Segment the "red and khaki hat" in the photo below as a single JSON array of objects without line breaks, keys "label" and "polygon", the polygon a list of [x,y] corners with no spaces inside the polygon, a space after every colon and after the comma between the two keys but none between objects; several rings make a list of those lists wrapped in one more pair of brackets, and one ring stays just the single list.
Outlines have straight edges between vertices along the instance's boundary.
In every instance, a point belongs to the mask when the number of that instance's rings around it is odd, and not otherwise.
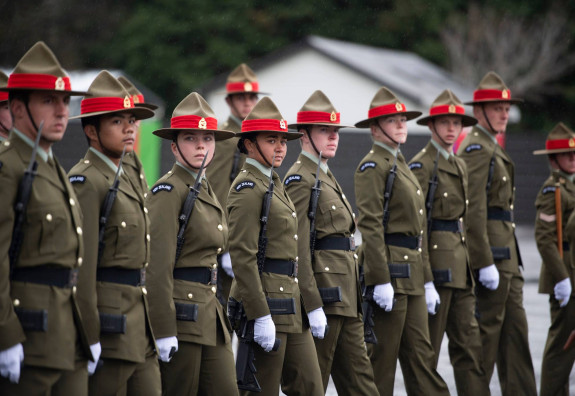
[{"label": "red and khaki hat", "polygon": [[51,50],[44,42],[40,41],[30,48],[20,60],[9,77],[6,88],[0,88],[0,91],[5,91],[9,92],[18,91],[36,91],[63,92],[72,95],[85,96],[87,92],[75,91],[72,90],[70,80],[67,74]]},{"label": "red and khaki hat", "polygon": [[472,101],[465,102],[466,105],[472,105],[493,102],[507,102],[512,104],[524,102],[522,99],[514,98],[512,99],[510,90],[505,84],[500,76],[491,70],[483,78],[474,92]]},{"label": "red and khaki hat", "polygon": [[296,132],[288,132],[288,125],[276,106],[269,97],[264,97],[257,103],[249,114],[242,122],[242,126],[241,131],[238,135],[239,137],[252,136],[261,132],[282,132],[288,140],[299,139],[302,135],[302,133]]},{"label": "red and khaki hat", "polygon": [[137,120],[150,118],[154,116],[154,112],[149,109],[141,107],[136,107],[131,96],[124,88],[120,82],[111,74],[105,70],[99,73],[90,86],[88,90],[90,97],[84,98],[81,102],[81,114],[69,119],[74,119],[111,114],[128,112],[134,115]]},{"label": "red and khaki hat", "polygon": [[202,96],[195,92],[192,92],[178,104],[173,113],[170,124],[170,128],[164,128],[154,131],[153,134],[165,139],[174,140],[179,132],[186,131],[192,132],[197,131],[201,132],[210,131],[214,133],[215,141],[228,139],[237,135],[234,132],[218,129],[216,116],[212,109]]},{"label": "red and khaki hat", "polygon": [[263,94],[263,93],[259,91],[259,84],[256,76],[254,72],[250,67],[243,63],[242,63],[233,70],[228,76],[226,84],[226,92],[228,95],[248,93]]},{"label": "red and khaki hat", "polygon": [[405,104],[402,103],[392,91],[385,87],[381,87],[375,95],[370,105],[370,109],[368,112],[368,118],[355,124],[356,128],[366,128],[370,126],[373,121],[379,118],[401,114],[403,115],[409,120],[419,117],[422,113],[418,111],[407,111]]},{"label": "red and khaki hat", "polygon": [[124,76],[119,76],[118,80],[128,92],[132,96],[135,106],[145,107],[151,110],[157,110],[158,106],[150,103],[146,103],[143,94],[137,89],[135,85]]},{"label": "red and khaki hat", "polygon": [[[5,88],[7,85],[8,80],[8,76],[4,73],[1,70],[0,72],[0,88]],[[0,104],[4,104],[2,103],[8,101],[8,93],[6,92],[0,92]]]},{"label": "red and khaki hat", "polygon": [[575,151],[575,133],[560,121],[550,132],[546,140],[545,149],[541,150],[537,150],[533,152],[534,155],[551,154],[570,152]]},{"label": "red and khaki hat", "polygon": [[297,122],[287,126],[289,128],[298,130],[298,126],[311,125],[332,126],[344,128],[353,128],[352,126],[342,125],[340,123],[340,114],[327,97],[321,90],[316,90],[309,98],[297,114]]},{"label": "red and khaki hat", "polygon": [[471,116],[466,115],[463,104],[455,94],[447,88],[434,100],[429,111],[429,115],[421,118],[417,120],[417,124],[422,125],[427,125],[428,121],[432,120],[435,118],[443,116],[460,116],[462,120],[462,124],[464,127],[476,125],[477,119]]}]

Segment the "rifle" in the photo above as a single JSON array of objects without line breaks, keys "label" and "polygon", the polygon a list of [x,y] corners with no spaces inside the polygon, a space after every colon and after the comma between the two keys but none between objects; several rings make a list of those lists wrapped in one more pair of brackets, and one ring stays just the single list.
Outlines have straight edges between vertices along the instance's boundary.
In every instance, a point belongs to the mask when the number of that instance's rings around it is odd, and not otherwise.
[{"label": "rifle", "polygon": [[315,225],[315,220],[317,208],[321,191],[321,182],[319,179],[321,168],[322,152],[319,152],[319,157],[314,186],[312,188],[310,199],[308,214],[307,214],[310,221],[310,255],[312,262],[314,257],[315,246],[317,235],[317,231]]},{"label": "rifle", "polygon": [[177,242],[175,258],[175,262],[177,262],[181,254],[185,239],[184,233],[190,218],[197,199],[200,193],[202,177],[202,173],[204,169],[206,160],[210,151],[208,150],[205,155],[197,175],[196,180],[193,186],[189,187],[189,191],[179,216],[179,221],[180,227],[177,236]]},{"label": "rifle", "polygon": [[395,152],[394,162],[388,176],[386,180],[386,184],[384,192],[383,222],[384,234],[386,228],[389,221],[390,214],[389,209],[389,205],[394,182],[397,172],[397,159],[400,148],[400,144],[398,142],[396,153]]},{"label": "rifle", "polygon": [[431,236],[432,220],[432,212],[435,195],[436,190],[438,185],[438,177],[437,172],[440,152],[437,149],[437,153],[431,178],[430,178],[429,182],[429,186],[425,204],[427,212],[427,236],[429,241]]},{"label": "rifle", "polygon": [[238,173],[238,167],[241,153],[237,148],[234,153],[232,169],[230,173],[230,182],[233,183]]},{"label": "rifle", "polygon": [[122,168],[122,162],[125,154],[126,146],[124,146],[123,150],[118,166],[115,176],[114,180],[109,189],[102,204],[100,211],[99,225],[98,248],[98,264],[100,263],[104,250],[105,246],[105,242],[104,237],[106,225],[114,203],[116,199],[120,181],[119,178]]},{"label": "rifle", "polygon": [[377,344],[378,342],[374,329],[374,307],[376,304],[373,298],[374,286],[369,286],[365,288],[364,295],[364,300],[362,303],[363,313],[364,335],[364,339],[366,343]]},{"label": "rifle", "polygon": [[39,126],[33,148],[29,164],[20,181],[18,191],[16,202],[14,206],[15,218],[9,251],[10,271],[10,277],[20,253],[24,237],[23,233],[24,219],[26,215],[26,211],[32,191],[32,185],[37,173],[38,164],[36,160],[38,146],[44,122],[43,120]]},{"label": "rifle", "polygon": [[273,178],[275,158],[275,154],[274,153],[269,181],[269,185],[262,202],[262,207],[260,217],[260,229],[258,239],[258,250],[256,254],[258,269],[260,275],[263,271],[265,262],[268,238],[267,240],[267,225],[271,202],[273,196],[274,186]]}]

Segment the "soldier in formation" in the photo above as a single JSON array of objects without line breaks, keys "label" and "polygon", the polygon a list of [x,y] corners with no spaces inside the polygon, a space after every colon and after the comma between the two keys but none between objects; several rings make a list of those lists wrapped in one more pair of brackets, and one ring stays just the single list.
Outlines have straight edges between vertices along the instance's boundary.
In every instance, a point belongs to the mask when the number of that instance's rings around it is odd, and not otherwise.
[{"label": "soldier in formation", "polygon": [[[8,93],[4,91],[5,92],[0,92],[0,143],[7,139],[10,131],[12,127],[12,118],[10,112],[8,101]],[[8,76],[0,71],[0,88],[6,88],[8,80]]]}]

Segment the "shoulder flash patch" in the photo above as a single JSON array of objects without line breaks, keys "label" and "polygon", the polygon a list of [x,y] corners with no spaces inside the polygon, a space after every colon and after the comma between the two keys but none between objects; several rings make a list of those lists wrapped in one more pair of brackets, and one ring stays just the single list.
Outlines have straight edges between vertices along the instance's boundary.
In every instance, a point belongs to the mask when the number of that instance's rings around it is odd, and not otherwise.
[{"label": "shoulder flash patch", "polygon": [[424,165],[420,162],[414,162],[408,165],[410,170],[417,169],[421,169],[423,166]]},{"label": "shoulder flash patch", "polygon": [[151,189],[151,191],[154,195],[155,194],[161,191],[164,191],[171,192],[174,186],[168,183],[161,183],[156,185]]},{"label": "shoulder flash patch", "polygon": [[362,172],[369,168],[375,168],[377,164],[375,162],[371,161],[367,162],[366,162],[360,165],[360,172]]},{"label": "shoulder flash patch", "polygon": [[249,180],[245,180],[237,184],[234,188],[236,192],[238,192],[245,188],[249,188],[253,189],[255,187],[255,183],[254,182]]},{"label": "shoulder flash patch", "polygon": [[82,183],[82,184],[85,183],[86,179],[86,177],[82,175],[73,175],[69,176],[69,182],[73,184]]},{"label": "shoulder flash patch", "polygon": [[469,153],[473,151],[480,150],[483,148],[481,144],[471,144],[465,148],[465,150],[468,154]]},{"label": "shoulder flash patch", "polygon": [[301,181],[302,177],[301,175],[296,174],[288,176],[284,182],[284,183],[286,186],[290,184],[291,182],[298,181],[298,182]]},{"label": "shoulder flash patch", "polygon": [[544,188],[543,187],[542,194],[543,194],[552,193],[550,192],[555,192],[556,188],[555,186],[548,186]]}]

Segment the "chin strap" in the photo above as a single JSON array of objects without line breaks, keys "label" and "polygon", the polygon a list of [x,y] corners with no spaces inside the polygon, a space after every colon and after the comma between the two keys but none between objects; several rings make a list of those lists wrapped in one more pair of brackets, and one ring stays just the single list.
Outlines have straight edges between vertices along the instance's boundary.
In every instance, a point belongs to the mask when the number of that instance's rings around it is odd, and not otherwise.
[{"label": "chin strap", "polygon": [[400,143],[396,141],[387,134],[385,130],[381,127],[379,123],[379,118],[376,122],[377,127],[379,128],[384,135],[394,143],[397,145],[397,149],[399,149]]},{"label": "chin strap", "polygon": [[[262,152],[257,141],[257,138],[253,141],[256,147],[256,148],[263,159],[270,168],[273,168],[273,166],[267,159]],[[275,159],[275,154],[274,157]]]},{"label": "chin strap", "polygon": [[481,104],[481,107],[483,115],[488,125],[492,132],[493,132],[496,134],[500,133],[494,129],[485,111],[485,109],[484,104]]},{"label": "chin strap", "polygon": [[305,126],[304,128],[308,136],[308,138],[312,146],[312,147],[318,156],[320,155],[320,151],[317,148],[311,136],[311,130],[310,126]]},{"label": "chin strap", "polygon": [[435,119],[432,119],[432,124],[433,128],[431,128],[431,130],[432,134],[436,134],[435,135],[445,146],[449,147],[450,145],[446,143],[444,139],[440,136],[436,129]]},{"label": "chin strap", "polygon": [[[178,151],[181,157],[187,165],[189,167],[192,169],[200,169],[193,166],[191,164],[187,159],[181,150],[177,141],[177,137],[175,140],[174,138],[174,142]],[[204,166],[205,167],[206,167],[210,164],[209,163]]]}]

